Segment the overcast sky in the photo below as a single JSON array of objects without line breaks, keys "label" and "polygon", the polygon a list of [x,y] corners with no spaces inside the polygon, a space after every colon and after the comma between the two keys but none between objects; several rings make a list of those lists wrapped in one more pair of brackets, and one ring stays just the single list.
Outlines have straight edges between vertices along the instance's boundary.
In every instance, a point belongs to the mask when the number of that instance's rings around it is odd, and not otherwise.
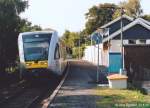
[{"label": "overcast sky", "polygon": [[[117,4],[121,1],[124,1],[122,0],[29,0],[29,7],[21,16],[24,18],[26,18],[34,24],[40,25],[43,28],[51,28],[57,30],[59,33],[59,35],[62,35],[65,30],[67,29],[71,31],[80,31],[84,28],[85,22],[85,13],[89,11],[87,10],[92,7],[94,5],[96,5],[100,3],[105,3],[105,2],[109,3],[113,3]],[[141,4],[145,14],[150,14],[150,5],[149,7],[150,1],[148,0],[141,0]]]}]

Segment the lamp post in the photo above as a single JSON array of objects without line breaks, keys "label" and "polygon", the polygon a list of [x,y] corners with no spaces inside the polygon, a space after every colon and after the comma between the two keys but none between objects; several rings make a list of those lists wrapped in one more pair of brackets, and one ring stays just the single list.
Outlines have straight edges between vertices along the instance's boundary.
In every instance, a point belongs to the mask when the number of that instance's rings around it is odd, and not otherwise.
[{"label": "lamp post", "polygon": [[121,60],[121,65],[120,74],[121,74],[125,71],[124,60],[124,54],[123,41],[123,20],[122,20],[124,12],[123,7],[117,7],[109,6],[111,7],[107,6],[109,7],[104,7],[108,9],[114,9],[112,10],[117,9],[119,9],[121,12],[121,23],[120,21],[121,34],[120,38],[121,42],[121,59],[120,62]]},{"label": "lamp post", "polygon": [[121,43],[121,65],[120,74],[124,74],[123,73],[125,69],[124,64],[124,50],[123,46],[124,48],[123,43],[123,16],[124,12],[122,7],[120,8],[121,10],[121,20],[120,24],[121,30],[121,37],[120,35]]}]

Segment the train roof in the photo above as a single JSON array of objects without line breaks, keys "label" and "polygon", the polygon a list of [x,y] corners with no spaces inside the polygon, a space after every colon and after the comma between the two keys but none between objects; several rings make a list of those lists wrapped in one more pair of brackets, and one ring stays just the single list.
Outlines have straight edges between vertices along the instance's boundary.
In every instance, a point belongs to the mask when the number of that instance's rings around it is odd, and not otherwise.
[{"label": "train roof", "polygon": [[24,32],[20,33],[20,35],[24,35],[35,34],[39,34],[48,33],[52,33],[57,32],[53,30],[49,31],[51,30],[47,31],[40,31],[28,32]]}]

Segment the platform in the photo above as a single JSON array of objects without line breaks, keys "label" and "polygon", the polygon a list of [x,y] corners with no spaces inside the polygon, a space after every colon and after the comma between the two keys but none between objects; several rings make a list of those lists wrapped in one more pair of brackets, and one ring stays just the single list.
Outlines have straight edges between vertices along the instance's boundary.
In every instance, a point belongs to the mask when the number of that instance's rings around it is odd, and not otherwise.
[{"label": "platform", "polygon": [[70,66],[68,75],[62,86],[58,92],[56,96],[50,105],[49,108],[96,108],[96,103],[101,97],[96,95],[97,93],[97,84],[93,83],[95,81],[96,77],[96,66],[93,65],[87,62],[83,61],[72,61],[69,63],[69,67]]}]

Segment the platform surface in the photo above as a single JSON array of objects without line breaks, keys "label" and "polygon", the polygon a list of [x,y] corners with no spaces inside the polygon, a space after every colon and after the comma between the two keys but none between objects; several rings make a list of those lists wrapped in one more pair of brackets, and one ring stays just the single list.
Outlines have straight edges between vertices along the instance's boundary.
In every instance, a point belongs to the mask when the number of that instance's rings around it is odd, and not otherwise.
[{"label": "platform surface", "polygon": [[97,84],[93,83],[96,79],[96,66],[93,65],[87,62],[83,61],[72,61],[68,64],[70,64],[69,71],[68,75],[65,81],[62,86],[58,92],[56,96],[49,107],[50,108],[97,108],[96,102],[102,98],[99,96],[97,96]]}]

